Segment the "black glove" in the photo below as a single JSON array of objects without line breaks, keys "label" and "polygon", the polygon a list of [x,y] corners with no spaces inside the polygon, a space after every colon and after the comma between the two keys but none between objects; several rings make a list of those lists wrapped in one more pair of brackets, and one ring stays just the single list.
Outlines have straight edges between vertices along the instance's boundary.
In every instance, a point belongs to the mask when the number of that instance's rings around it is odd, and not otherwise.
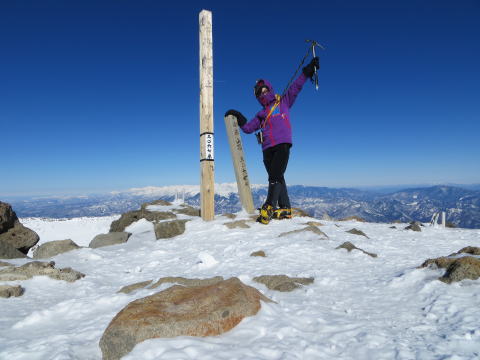
[{"label": "black glove", "polygon": [[312,78],[315,72],[315,69],[319,70],[319,59],[318,57],[314,57],[310,63],[306,66],[303,68],[303,72],[307,78]]},{"label": "black glove", "polygon": [[229,110],[225,113],[225,117],[229,115],[236,117],[238,125],[241,127],[247,122],[247,119],[238,111],[231,109],[233,110]]}]

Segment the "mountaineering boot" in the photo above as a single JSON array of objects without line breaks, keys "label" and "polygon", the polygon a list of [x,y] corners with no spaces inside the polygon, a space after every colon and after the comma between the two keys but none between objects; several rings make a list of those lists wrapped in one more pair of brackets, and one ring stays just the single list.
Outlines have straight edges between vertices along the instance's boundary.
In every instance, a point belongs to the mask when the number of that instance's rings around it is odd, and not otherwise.
[{"label": "mountaineering boot", "polygon": [[267,204],[264,204],[260,209],[260,214],[256,221],[261,223],[264,224],[268,224],[272,218],[274,211],[272,206]]},{"label": "mountaineering boot", "polygon": [[279,208],[274,211],[273,218],[274,219],[280,220],[285,219],[291,219],[292,217],[291,208]]}]

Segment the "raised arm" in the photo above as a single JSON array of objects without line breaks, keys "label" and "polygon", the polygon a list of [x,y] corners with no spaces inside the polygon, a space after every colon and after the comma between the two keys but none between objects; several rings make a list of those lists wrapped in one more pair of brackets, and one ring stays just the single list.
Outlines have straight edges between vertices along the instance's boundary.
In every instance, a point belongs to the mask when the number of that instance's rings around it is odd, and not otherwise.
[{"label": "raised arm", "polygon": [[286,92],[284,96],[284,100],[289,108],[292,107],[299,93],[303,87],[307,79],[307,78],[304,73],[301,73],[297,78],[289,87]]},{"label": "raised arm", "polygon": [[302,73],[297,78],[289,87],[285,93],[284,98],[289,108],[293,106],[297,96],[303,87],[307,79],[313,77],[315,70],[319,68],[319,61],[318,57],[314,57],[309,64],[302,69]]}]

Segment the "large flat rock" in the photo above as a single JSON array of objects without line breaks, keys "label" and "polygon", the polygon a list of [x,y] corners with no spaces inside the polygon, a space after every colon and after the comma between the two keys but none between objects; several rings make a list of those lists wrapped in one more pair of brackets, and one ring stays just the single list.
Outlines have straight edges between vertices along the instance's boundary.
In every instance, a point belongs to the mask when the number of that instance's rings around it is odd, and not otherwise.
[{"label": "large flat rock", "polygon": [[119,359],[130,352],[136,344],[148,339],[157,338],[169,338],[179,336],[213,336],[221,334],[233,328],[245,317],[255,315],[261,307],[260,299],[266,302],[272,302],[256,289],[244,284],[236,277],[209,285],[188,287],[176,285],[153,295],[133,301],[117,314],[108,326],[100,341],[100,346],[104,360],[110,360]]}]

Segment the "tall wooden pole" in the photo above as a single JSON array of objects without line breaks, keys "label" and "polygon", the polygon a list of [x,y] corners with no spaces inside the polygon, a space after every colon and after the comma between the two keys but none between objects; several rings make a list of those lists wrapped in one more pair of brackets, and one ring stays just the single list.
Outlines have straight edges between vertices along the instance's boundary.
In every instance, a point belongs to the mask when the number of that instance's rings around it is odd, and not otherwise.
[{"label": "tall wooden pole", "polygon": [[201,189],[200,193],[201,207],[201,215],[203,220],[208,221],[213,220],[214,216],[214,148],[213,107],[213,57],[212,34],[212,13],[206,10],[202,10],[199,15],[199,24],[200,30],[199,34],[200,52],[200,151]]}]

